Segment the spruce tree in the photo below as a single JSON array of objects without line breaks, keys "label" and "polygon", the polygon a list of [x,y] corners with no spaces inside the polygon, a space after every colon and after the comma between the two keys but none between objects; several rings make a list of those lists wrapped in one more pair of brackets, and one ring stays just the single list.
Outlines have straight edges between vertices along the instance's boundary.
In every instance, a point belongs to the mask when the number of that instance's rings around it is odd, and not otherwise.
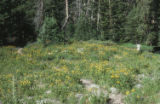
[{"label": "spruce tree", "polygon": [[137,1],[134,5],[132,9],[129,13],[127,17],[125,28],[126,34],[125,41],[130,41],[136,43],[144,43],[146,41],[148,34],[149,36],[148,27],[148,21],[150,5],[150,0],[140,0],[142,1]]}]

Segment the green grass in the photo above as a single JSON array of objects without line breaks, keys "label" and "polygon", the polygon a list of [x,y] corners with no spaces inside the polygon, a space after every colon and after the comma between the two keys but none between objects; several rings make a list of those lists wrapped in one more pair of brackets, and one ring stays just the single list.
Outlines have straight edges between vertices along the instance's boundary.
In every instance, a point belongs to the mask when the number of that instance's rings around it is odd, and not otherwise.
[{"label": "green grass", "polygon": [[[73,44],[65,45],[50,45],[44,48],[42,44],[31,44],[22,49],[22,54],[18,54],[16,48],[12,46],[2,47],[0,49],[0,101],[4,104],[20,104],[25,101],[28,104],[36,104],[36,102],[45,99],[55,99],[61,102],[68,104],[76,104],[79,102],[75,96],[77,94],[82,94],[86,95],[81,102],[83,104],[105,104],[109,99],[103,96],[98,97],[91,95],[89,91],[88,93],[80,81],[80,79],[84,78],[89,79],[100,85],[104,89],[108,89],[111,87],[116,87],[120,92],[126,96],[124,102],[128,104],[159,104],[160,102],[160,61],[159,62],[160,55],[147,52],[147,51],[140,53],[136,51],[135,45],[131,44],[123,44],[119,45],[112,42],[100,41],[90,41],[86,42],[74,42]],[[142,46],[143,50],[148,50],[152,47]],[[136,88],[137,84],[139,84],[143,87],[140,88]],[[139,76],[144,76],[144,78],[139,78]],[[49,91],[52,93],[45,93]]]},{"label": "green grass", "polygon": [[[141,50],[144,51],[150,51],[154,48],[151,46],[143,45],[142,43]],[[128,43],[123,43],[120,45],[126,47],[131,48],[136,48],[136,44]]]}]

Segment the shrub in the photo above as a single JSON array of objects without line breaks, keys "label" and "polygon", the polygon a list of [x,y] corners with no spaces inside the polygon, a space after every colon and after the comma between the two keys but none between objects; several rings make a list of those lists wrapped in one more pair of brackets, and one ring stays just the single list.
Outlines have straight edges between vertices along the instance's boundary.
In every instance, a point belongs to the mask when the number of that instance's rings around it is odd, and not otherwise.
[{"label": "shrub", "polygon": [[43,43],[45,45],[52,41],[53,42],[57,42],[61,41],[62,37],[63,36],[59,36],[60,34],[58,32],[59,29],[57,23],[56,19],[55,19],[52,17],[45,17],[45,19],[40,31],[39,32],[38,41]]}]

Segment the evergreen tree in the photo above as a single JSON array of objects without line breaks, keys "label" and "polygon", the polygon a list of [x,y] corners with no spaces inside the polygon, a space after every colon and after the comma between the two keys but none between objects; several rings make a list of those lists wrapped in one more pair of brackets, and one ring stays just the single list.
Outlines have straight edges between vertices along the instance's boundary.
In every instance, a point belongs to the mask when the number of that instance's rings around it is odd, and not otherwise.
[{"label": "evergreen tree", "polygon": [[33,9],[30,7],[33,7],[33,1],[31,4],[31,0],[25,1],[27,0],[19,0],[21,1],[13,0],[1,0],[0,3],[0,13],[1,11],[0,18],[0,27],[1,31],[0,34],[0,38],[1,44],[6,44],[14,42],[14,43],[24,45],[27,41],[31,40],[30,41],[35,39],[34,30],[33,21],[32,23],[34,12],[34,7]]},{"label": "evergreen tree", "polygon": [[126,30],[126,34],[125,41],[129,41],[137,43],[144,43],[146,41],[148,34],[149,36],[148,27],[148,21],[150,5],[150,0],[140,0],[142,1],[137,1],[134,5],[134,6],[130,12],[129,13],[127,17],[125,29]]},{"label": "evergreen tree", "polygon": [[159,19],[160,15],[160,1],[158,0],[153,0],[151,3],[150,8],[150,12],[148,26],[149,24],[148,28],[149,26],[149,31],[150,33],[147,38],[148,38],[147,41],[148,44],[151,45],[157,46],[158,45],[159,47],[160,43],[160,27],[159,29],[160,17]]},{"label": "evergreen tree", "polygon": [[125,15],[126,15],[125,11],[127,6],[126,7],[126,2],[120,0],[116,0],[116,1],[111,0],[107,1],[105,0],[101,2],[101,6],[100,8],[101,12],[100,10],[101,16],[102,17],[101,20],[100,25],[101,31],[100,29],[102,38],[104,38],[106,40],[110,39],[109,40],[119,41],[122,39],[120,39],[124,32],[124,31],[123,27],[124,29]]}]

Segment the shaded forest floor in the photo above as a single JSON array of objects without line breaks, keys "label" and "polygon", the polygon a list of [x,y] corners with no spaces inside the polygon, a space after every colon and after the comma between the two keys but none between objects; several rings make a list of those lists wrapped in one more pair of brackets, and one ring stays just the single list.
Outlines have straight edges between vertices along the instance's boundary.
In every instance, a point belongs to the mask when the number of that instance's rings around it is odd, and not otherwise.
[{"label": "shaded forest floor", "polygon": [[[129,44],[118,45],[114,43],[110,42],[94,41],[90,41],[86,42],[75,42],[69,45],[50,45],[44,48],[42,44],[33,44],[29,45],[22,49],[18,49],[13,46],[0,47],[0,101],[3,104],[119,104],[160,104],[160,55],[144,51],[141,53],[136,51],[135,45]],[[118,94],[119,102],[115,101]],[[143,49],[150,49],[144,46]]]}]

